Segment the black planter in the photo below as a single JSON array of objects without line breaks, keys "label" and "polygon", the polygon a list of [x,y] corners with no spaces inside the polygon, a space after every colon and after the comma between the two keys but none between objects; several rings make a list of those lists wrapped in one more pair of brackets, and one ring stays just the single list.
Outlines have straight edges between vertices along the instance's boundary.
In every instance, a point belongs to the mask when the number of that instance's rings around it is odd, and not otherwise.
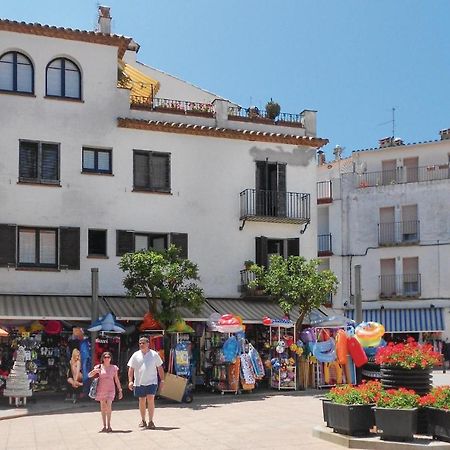
[{"label": "black planter", "polygon": [[328,412],[327,411],[328,426],[333,428],[334,432],[347,435],[356,436],[366,436],[369,434],[369,430],[374,426],[375,422],[373,408],[372,410],[373,405],[342,405],[329,402],[327,406]]},{"label": "black planter", "polygon": [[428,418],[428,429],[429,434],[433,436],[434,439],[438,439],[446,442],[450,442],[450,410],[444,410],[433,408],[428,407],[426,410]]},{"label": "black planter", "polygon": [[375,421],[377,428],[377,432],[382,440],[397,441],[409,441],[413,439],[413,435],[417,432],[417,418],[418,409],[403,409],[381,408],[374,407],[375,417]]},{"label": "black planter", "polygon": [[331,402],[331,400],[327,399],[321,399],[322,402],[323,418],[326,423],[327,427],[329,426],[329,422],[328,415],[329,405]]},{"label": "black planter", "polygon": [[431,369],[405,369],[382,365],[381,368],[381,383],[383,388],[388,389],[397,389],[401,387],[414,390],[417,394],[422,395],[426,394],[430,391],[432,386]]}]

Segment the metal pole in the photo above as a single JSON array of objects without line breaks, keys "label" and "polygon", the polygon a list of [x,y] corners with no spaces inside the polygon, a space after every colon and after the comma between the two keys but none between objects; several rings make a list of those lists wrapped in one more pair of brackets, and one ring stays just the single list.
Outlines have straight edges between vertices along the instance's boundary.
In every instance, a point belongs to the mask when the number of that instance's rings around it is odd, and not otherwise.
[{"label": "metal pole", "polygon": [[[91,319],[94,323],[99,317],[98,289],[98,268],[91,268],[91,290],[92,294],[91,303]],[[94,365],[95,343],[98,334],[97,332],[91,332],[91,364]]]},{"label": "metal pole", "polygon": [[355,265],[355,321],[357,325],[363,321],[362,305],[361,284],[361,265]]}]

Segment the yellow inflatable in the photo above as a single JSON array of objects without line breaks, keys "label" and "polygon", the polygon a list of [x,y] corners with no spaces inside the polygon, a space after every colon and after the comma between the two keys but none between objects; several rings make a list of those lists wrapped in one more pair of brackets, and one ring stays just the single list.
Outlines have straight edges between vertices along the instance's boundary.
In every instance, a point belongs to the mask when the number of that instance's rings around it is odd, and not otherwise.
[{"label": "yellow inflatable", "polygon": [[360,344],[364,347],[375,347],[379,345],[382,338],[385,332],[385,328],[382,324],[375,322],[363,322],[355,328],[355,334],[356,338]]}]

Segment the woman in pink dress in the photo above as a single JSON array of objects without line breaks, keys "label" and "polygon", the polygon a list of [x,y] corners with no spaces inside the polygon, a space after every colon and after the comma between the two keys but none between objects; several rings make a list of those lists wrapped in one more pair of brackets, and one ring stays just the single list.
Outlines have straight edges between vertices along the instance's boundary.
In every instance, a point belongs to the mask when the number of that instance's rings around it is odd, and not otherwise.
[{"label": "woman in pink dress", "polygon": [[95,400],[100,401],[100,406],[103,424],[103,428],[99,432],[112,432],[111,425],[112,405],[116,392],[116,385],[118,392],[118,398],[121,399],[123,395],[118,375],[118,367],[112,364],[112,356],[110,352],[104,352],[100,357],[101,364],[94,367],[94,368],[89,374],[90,379],[91,378],[99,376]]}]

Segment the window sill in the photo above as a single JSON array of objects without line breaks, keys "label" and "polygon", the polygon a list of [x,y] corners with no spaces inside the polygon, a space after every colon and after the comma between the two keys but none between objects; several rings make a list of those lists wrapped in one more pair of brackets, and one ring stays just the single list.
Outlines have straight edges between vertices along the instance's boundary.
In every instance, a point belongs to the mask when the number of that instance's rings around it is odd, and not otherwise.
[{"label": "window sill", "polygon": [[92,175],[107,176],[112,177],[115,175],[112,173],[100,172],[90,171],[86,171],[82,170],[80,173],[84,175]]},{"label": "window sill", "polygon": [[173,195],[172,192],[162,191],[155,190],[142,188],[134,188],[133,187],[132,192],[143,193],[152,194],[169,195],[169,196]]},{"label": "window sill", "polygon": [[14,269],[17,271],[30,271],[49,272],[60,272],[61,270],[55,267],[54,268],[50,267],[38,267],[40,266],[32,267],[23,267],[19,266]]},{"label": "window sill", "polygon": [[16,184],[29,185],[39,186],[52,187],[62,187],[62,186],[59,181],[54,183],[49,182],[29,181],[20,180],[16,182],[18,183]]},{"label": "window sill", "polygon": [[0,90],[0,94],[13,95],[28,97],[32,97],[36,98],[36,96],[34,93],[26,92],[14,91]]},{"label": "window sill", "polygon": [[45,99],[62,101],[66,101],[78,103],[84,103],[84,100],[76,98],[67,97],[57,96],[51,96],[48,95],[44,96]]},{"label": "window sill", "polygon": [[109,256],[103,255],[87,255],[87,257],[85,258],[92,259],[109,259]]}]

